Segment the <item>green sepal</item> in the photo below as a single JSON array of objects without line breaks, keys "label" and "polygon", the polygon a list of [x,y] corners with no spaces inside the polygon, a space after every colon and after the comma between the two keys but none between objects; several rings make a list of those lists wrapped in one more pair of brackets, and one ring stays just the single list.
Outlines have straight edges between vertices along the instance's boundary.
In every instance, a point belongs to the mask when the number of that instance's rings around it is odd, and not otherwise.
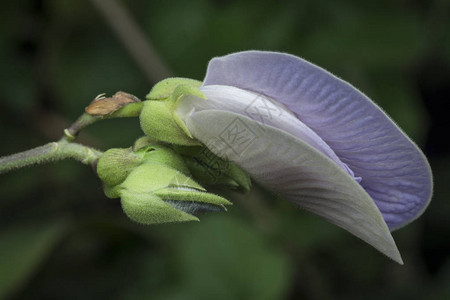
[{"label": "green sepal", "polygon": [[154,143],[158,143],[156,140],[151,138],[147,136],[143,136],[143,137],[138,138],[135,142],[133,146],[133,151],[136,151],[144,147]]},{"label": "green sepal", "polygon": [[155,191],[155,194],[165,200],[179,201],[196,202],[200,202],[205,204],[209,204],[224,207],[222,208],[226,210],[224,205],[232,205],[232,203],[220,196],[210,193],[198,191],[190,191],[181,189],[171,188],[166,188]]},{"label": "green sepal", "polygon": [[187,130],[183,124],[183,129],[179,126],[173,116],[173,109],[168,101],[156,101],[146,100],[140,115],[140,122],[141,128],[145,134],[151,138],[161,141],[173,144],[188,145],[197,145],[201,144],[197,140],[190,137],[186,134],[185,130]]},{"label": "green sepal", "polygon": [[183,155],[186,164],[194,178],[204,185],[223,185],[233,189],[240,189],[247,193],[250,190],[251,186],[251,180],[248,174],[232,162],[223,159],[217,156],[206,147],[196,147],[178,146],[174,149]]},{"label": "green sepal", "polygon": [[161,81],[154,85],[150,92],[145,96],[146,100],[161,100],[166,99],[171,96],[174,90],[180,85],[187,85],[195,87],[200,87],[202,83],[201,81],[185,78],[173,77],[175,78],[168,78]]},{"label": "green sepal", "polygon": [[194,190],[190,191],[184,189],[169,188],[156,191],[155,194],[169,203],[174,207],[187,213],[196,214],[211,211],[215,212],[222,211],[227,211],[226,205],[231,205],[233,204],[224,198],[214,194],[205,192],[197,191]]},{"label": "green sepal", "polygon": [[186,95],[192,95],[200,98],[207,99],[205,95],[196,87],[189,85],[185,84],[181,84],[176,87],[172,95],[171,96],[171,101],[170,99],[172,110],[172,116],[175,122],[183,131],[188,137],[193,138],[192,134],[189,131],[185,124],[181,119],[175,112],[175,110],[177,106],[179,101]]},{"label": "green sepal", "polygon": [[190,133],[185,124],[175,112],[177,105],[185,95],[192,95],[206,100],[206,96],[197,88],[201,86],[201,82],[194,80],[182,78],[171,78],[161,81],[155,85],[147,96],[140,117],[141,127],[145,134],[155,139],[172,144],[185,145],[199,145],[198,141]]},{"label": "green sepal", "polygon": [[111,199],[120,198],[120,187],[119,185],[113,186],[105,184],[103,188],[104,192],[105,196]]},{"label": "green sepal", "polygon": [[205,189],[189,177],[178,171],[164,164],[156,163],[144,163],[132,171],[127,178],[116,190],[120,195],[123,209],[128,216],[137,222],[146,224],[189,221],[198,219],[190,213],[212,210],[224,210],[224,205],[232,204],[220,196],[208,193]]},{"label": "green sepal", "polygon": [[186,166],[183,158],[171,148],[160,144],[153,143],[136,150],[135,154],[142,159],[142,163],[158,163],[166,165],[187,175],[190,175],[189,169]]},{"label": "green sepal", "polygon": [[250,191],[251,185],[251,179],[249,175],[247,173],[234,163],[230,163],[229,167],[226,171],[226,175],[233,179],[239,186],[239,188],[246,192],[246,193]]},{"label": "green sepal", "polygon": [[200,190],[201,191],[206,191],[203,187],[197,183],[192,179],[184,174],[164,164],[156,163],[145,163],[134,169],[127,178],[121,185],[122,188],[132,190],[137,193],[152,193],[159,189],[170,187],[177,187]]},{"label": "green sepal", "polygon": [[183,96],[188,95],[190,95],[198,97],[203,99],[207,99],[207,97],[199,90],[198,86],[194,86],[187,84],[179,84],[174,90],[171,96],[171,100],[172,104],[176,106]]},{"label": "green sepal", "polygon": [[161,198],[151,193],[141,194],[126,190],[121,191],[121,202],[123,210],[128,217],[134,221],[143,224],[156,224],[174,222],[199,221],[197,217],[175,208],[168,203],[164,202]]}]

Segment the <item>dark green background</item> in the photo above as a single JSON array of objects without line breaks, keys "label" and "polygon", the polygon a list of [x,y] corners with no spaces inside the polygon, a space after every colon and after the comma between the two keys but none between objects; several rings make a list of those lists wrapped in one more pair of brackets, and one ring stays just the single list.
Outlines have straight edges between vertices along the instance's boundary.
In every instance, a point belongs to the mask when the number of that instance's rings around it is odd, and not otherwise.
[{"label": "dark green background", "polygon": [[[248,196],[230,195],[235,204],[228,212],[202,216],[200,223],[151,226],[135,225],[122,213],[119,201],[105,198],[99,179],[88,167],[71,161],[25,169],[0,176],[0,298],[91,299],[377,299],[442,299],[450,297],[450,231],[449,216],[450,172],[449,115],[445,106],[450,94],[450,6],[448,1],[391,0],[373,1],[314,0],[302,1],[175,1],[142,1],[121,1],[144,31],[174,75],[202,80],[209,58],[241,50],[258,49],[288,52],[305,58],[329,70],[362,90],[392,116],[427,154],[434,172],[435,192],[430,206],[421,218],[393,234],[406,265],[398,266],[369,246],[342,230],[285,202],[277,201],[257,188]],[[56,1],[16,0],[2,2],[0,13],[0,156],[20,151],[59,139],[64,128],[77,117],[96,95],[122,90],[143,98],[154,83],[148,81],[90,1],[68,0]],[[94,125],[81,135],[81,141],[101,149],[129,146],[141,133],[136,119],[107,121]]]}]

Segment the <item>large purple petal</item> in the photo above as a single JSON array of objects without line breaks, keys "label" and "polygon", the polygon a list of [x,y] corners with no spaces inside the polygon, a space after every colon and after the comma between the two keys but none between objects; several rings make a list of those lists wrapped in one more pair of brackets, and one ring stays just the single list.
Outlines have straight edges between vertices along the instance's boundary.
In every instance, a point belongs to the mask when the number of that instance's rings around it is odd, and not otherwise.
[{"label": "large purple petal", "polygon": [[410,222],[421,214],[431,198],[432,189],[431,170],[425,157],[417,147],[389,118],[385,113],[368,98],[354,87],[319,67],[295,56],[275,52],[247,51],[212,59],[209,64],[207,74],[203,85],[229,85],[261,93],[282,103],[297,115],[299,119],[317,133],[354,172],[356,176],[362,177],[361,184],[376,203],[391,230],[398,228]]},{"label": "large purple petal", "polygon": [[301,139],[272,126],[260,123],[245,116],[231,112],[219,110],[212,110],[198,111],[193,110],[190,114],[184,116],[184,120],[191,133],[211,150],[215,154],[234,162],[250,174],[256,182],[305,209],[321,216],[331,222],[345,229],[370,244],[402,265],[402,260],[386,223],[372,199],[359,184],[332,160],[321,152]]}]

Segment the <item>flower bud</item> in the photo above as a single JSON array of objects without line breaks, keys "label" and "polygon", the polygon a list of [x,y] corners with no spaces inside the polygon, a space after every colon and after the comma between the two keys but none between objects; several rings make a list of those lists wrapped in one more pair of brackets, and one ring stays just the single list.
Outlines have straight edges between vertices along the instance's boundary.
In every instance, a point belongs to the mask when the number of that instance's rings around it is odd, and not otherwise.
[{"label": "flower bud", "polygon": [[110,149],[103,153],[98,162],[97,167],[97,171],[98,175],[103,182],[107,185],[114,186],[123,182],[131,171],[141,163],[142,159],[137,156],[132,150],[131,148],[114,148]]},{"label": "flower bud", "polygon": [[[184,159],[170,147],[152,142],[145,146],[141,147],[136,151],[132,151],[131,148],[123,149],[110,149],[103,154],[99,160],[97,167],[98,174],[104,183],[104,191],[107,197],[112,198],[120,197],[117,186],[127,178],[131,171],[140,165],[148,163],[155,163],[165,165],[186,175],[190,175],[190,172],[185,163]],[[148,142],[143,140],[142,142]]]},{"label": "flower bud", "polygon": [[204,211],[208,211],[225,210],[225,205],[232,204],[222,197],[208,193],[203,188],[190,178],[178,171],[164,164],[158,163],[146,163],[134,169],[118,189],[121,199],[122,206],[125,213],[133,220],[140,223],[147,224],[190,221],[198,220],[197,216],[191,215]]}]

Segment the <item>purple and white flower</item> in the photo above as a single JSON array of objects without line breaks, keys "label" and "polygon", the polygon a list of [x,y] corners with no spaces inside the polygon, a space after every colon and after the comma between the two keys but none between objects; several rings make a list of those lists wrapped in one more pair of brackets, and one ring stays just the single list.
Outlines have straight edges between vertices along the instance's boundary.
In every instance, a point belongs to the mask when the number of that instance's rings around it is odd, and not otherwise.
[{"label": "purple and white flower", "polygon": [[312,212],[345,229],[370,244],[397,262],[402,263],[401,257],[390,232],[411,222],[422,213],[430,201],[432,192],[432,174],[428,163],[422,152],[388,116],[366,96],[348,83],[336,77],[323,69],[295,56],[276,52],[248,51],[211,59],[205,79],[200,89],[207,99],[187,94],[179,103],[176,112],[194,137],[209,147],[211,151],[236,163],[257,182],[305,209]]}]

